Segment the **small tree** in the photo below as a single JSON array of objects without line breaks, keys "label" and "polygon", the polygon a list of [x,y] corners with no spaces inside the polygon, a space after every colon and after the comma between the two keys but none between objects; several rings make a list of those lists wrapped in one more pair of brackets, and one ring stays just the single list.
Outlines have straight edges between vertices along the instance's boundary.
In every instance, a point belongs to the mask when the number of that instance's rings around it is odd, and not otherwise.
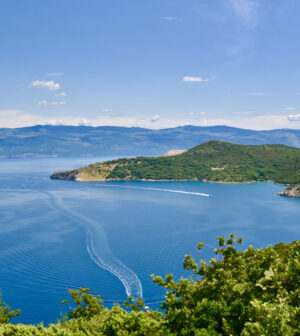
[{"label": "small tree", "polygon": [[[75,309],[73,311],[67,312],[67,317],[71,319],[83,318],[88,320],[102,311],[103,307],[103,300],[101,300],[100,295],[94,296],[88,292],[91,290],[88,288],[81,288],[78,290],[69,290],[71,297],[76,305]],[[69,303],[69,300],[65,300],[61,303]]]},{"label": "small tree", "polygon": [[137,300],[133,300],[135,299],[131,296],[129,296],[127,301],[124,301],[124,306],[132,311],[136,311],[137,312],[139,311],[143,311],[145,307],[145,303],[143,299],[139,297]]},{"label": "small tree", "polygon": [[5,304],[1,298],[2,294],[0,291],[0,324],[5,324],[9,322],[12,317],[20,316],[21,310],[10,310],[10,307]]}]

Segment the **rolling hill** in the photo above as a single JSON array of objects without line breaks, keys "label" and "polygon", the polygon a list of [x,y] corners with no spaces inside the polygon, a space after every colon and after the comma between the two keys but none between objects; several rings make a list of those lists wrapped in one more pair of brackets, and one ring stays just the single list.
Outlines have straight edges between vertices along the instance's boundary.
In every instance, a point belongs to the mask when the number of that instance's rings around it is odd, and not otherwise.
[{"label": "rolling hill", "polygon": [[300,182],[300,149],[281,145],[241,145],[219,141],[209,141],[193,148],[181,154],[175,156],[157,157],[139,157],[124,159],[113,160],[94,164],[81,168],[69,171],[57,172],[51,175],[51,179],[65,179],[83,181],[106,180],[193,180],[227,182],[272,181],[285,184],[296,184]]}]

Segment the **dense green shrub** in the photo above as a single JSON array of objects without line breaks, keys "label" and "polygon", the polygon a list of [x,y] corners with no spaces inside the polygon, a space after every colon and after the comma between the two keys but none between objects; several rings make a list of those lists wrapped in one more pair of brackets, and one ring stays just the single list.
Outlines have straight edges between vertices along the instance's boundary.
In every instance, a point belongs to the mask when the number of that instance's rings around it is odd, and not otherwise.
[{"label": "dense green shrub", "polygon": [[[8,320],[0,320],[0,335],[8,336],[55,335],[68,336],[117,335],[122,336],[133,335],[150,336],[154,335],[211,336],[227,335],[258,336],[264,335],[277,336],[299,336],[300,314],[300,241],[287,244],[282,243],[265,249],[255,249],[251,246],[242,252],[235,247],[243,241],[232,235],[227,239],[218,236],[219,246],[216,250],[216,259],[211,259],[208,263],[203,260],[196,262],[190,255],[186,255],[184,261],[184,268],[193,272],[191,278],[182,278],[178,281],[174,280],[172,274],[167,275],[165,279],[158,276],[153,276],[154,282],[166,289],[167,293],[162,306],[163,313],[156,311],[144,312],[144,300],[133,301],[131,297],[125,304],[125,309],[117,304],[110,309],[103,307],[102,301],[99,296],[92,296],[87,288],[69,292],[75,304],[74,310],[69,312],[64,320],[56,324],[52,324],[46,328],[42,325],[36,326],[7,324]],[[204,243],[198,243],[198,250],[200,254]],[[6,309],[6,315],[10,312]]]},{"label": "dense green shrub", "polygon": [[[223,258],[219,261],[213,258],[208,264],[202,259],[198,265],[191,256],[185,256],[184,268],[192,270],[195,275],[202,279],[182,279],[175,283],[172,275],[168,275],[164,281],[161,277],[154,277],[154,281],[168,290],[166,299],[162,306],[165,311],[165,324],[174,334],[187,335],[192,335],[203,329],[211,330],[220,335],[299,335],[298,330],[300,319],[299,309],[300,279],[300,240],[290,244],[281,244],[263,249],[254,249],[250,246],[245,252],[238,252],[234,246],[242,241],[231,235],[227,242],[223,237],[219,237],[219,247],[216,251],[217,255]],[[199,244],[198,249],[200,253],[203,244]]]}]

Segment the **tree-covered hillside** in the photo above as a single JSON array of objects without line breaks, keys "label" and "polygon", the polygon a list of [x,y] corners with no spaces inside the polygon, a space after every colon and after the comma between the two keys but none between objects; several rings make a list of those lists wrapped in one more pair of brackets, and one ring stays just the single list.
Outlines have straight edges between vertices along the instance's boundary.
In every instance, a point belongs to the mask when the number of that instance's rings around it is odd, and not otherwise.
[{"label": "tree-covered hillside", "polygon": [[198,243],[199,260],[195,261],[191,256],[186,255],[184,261],[184,268],[192,272],[193,277],[187,279],[182,278],[176,283],[171,273],[164,279],[158,276],[153,277],[154,282],[166,289],[167,294],[162,304],[162,312],[156,311],[145,311],[143,299],[139,299],[134,302],[130,299],[125,303],[125,309],[118,305],[114,305],[111,309],[104,308],[101,299],[90,294],[87,289],[74,290],[70,291],[74,307],[63,320],[48,327],[18,324],[19,325],[8,324],[8,319],[17,314],[15,311],[10,314],[4,304],[0,302],[0,335],[7,336],[31,336],[35,335],[46,336],[58,335],[63,336],[99,336],[104,335],[111,336],[115,335],[122,336],[132,335],[141,336],[219,336],[223,335],[228,336],[299,336],[300,310],[300,240],[287,244],[281,243],[272,247],[255,249],[251,246],[241,253],[236,246],[243,241],[231,234],[228,239],[218,236],[219,246],[216,250],[216,257],[208,262],[201,260],[201,251],[204,243]]},{"label": "tree-covered hillside", "polygon": [[86,180],[202,180],[230,182],[264,181],[268,180],[280,183],[296,184],[300,182],[300,149],[281,145],[241,145],[219,141],[210,141],[193,148],[179,155],[168,157],[139,157],[127,159],[122,159],[93,164],[85,167],[70,171],[54,173],[51,178]]}]

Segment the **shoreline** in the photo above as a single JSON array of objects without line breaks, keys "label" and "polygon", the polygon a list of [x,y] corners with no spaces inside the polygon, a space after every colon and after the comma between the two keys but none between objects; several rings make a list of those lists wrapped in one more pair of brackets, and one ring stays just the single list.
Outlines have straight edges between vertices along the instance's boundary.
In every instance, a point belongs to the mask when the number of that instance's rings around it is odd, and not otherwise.
[{"label": "shoreline", "polygon": [[[186,179],[168,179],[163,180],[149,179],[93,179],[89,180],[87,179],[83,179],[79,177],[75,177],[74,181],[81,182],[112,182],[117,181],[115,182],[122,181],[131,182],[131,181],[152,182],[201,182],[208,183],[229,184],[249,184],[263,182],[270,182],[276,184],[278,184],[276,182],[267,180],[265,181],[246,181],[242,182],[232,181],[214,181],[203,179],[204,180]],[[286,185],[284,184],[279,184],[282,185]]]},{"label": "shoreline", "polygon": [[189,179],[181,180],[173,179],[165,180],[143,179],[116,179],[118,178],[110,179],[83,179],[75,175],[72,179],[64,178],[50,178],[53,179],[68,180],[72,180],[78,182],[123,182],[121,181],[128,182],[138,181],[143,182],[199,182],[206,183],[225,184],[229,184],[233,185],[234,184],[238,185],[245,184],[249,184],[265,182],[272,183],[279,186],[285,186],[286,188],[276,193],[278,196],[282,196],[294,198],[299,198],[300,196],[297,192],[291,191],[287,189],[290,185],[290,184],[279,183],[274,181],[269,180],[253,181],[245,181],[241,182],[233,181],[213,181],[204,179],[202,180]]}]

